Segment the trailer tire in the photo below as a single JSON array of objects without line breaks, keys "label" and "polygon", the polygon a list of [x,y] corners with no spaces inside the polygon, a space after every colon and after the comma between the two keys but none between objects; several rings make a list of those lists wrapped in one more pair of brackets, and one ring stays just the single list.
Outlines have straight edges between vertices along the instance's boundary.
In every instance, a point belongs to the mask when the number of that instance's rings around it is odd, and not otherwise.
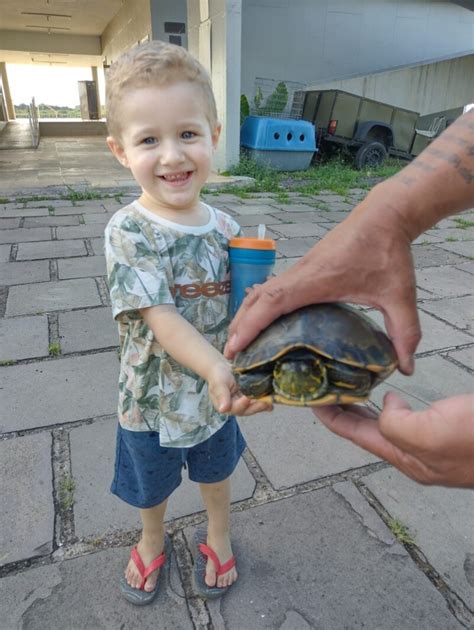
[{"label": "trailer tire", "polygon": [[371,141],[361,146],[358,150],[355,156],[355,164],[358,170],[362,170],[368,168],[373,168],[381,165],[388,155],[386,147],[382,142],[376,141]]}]

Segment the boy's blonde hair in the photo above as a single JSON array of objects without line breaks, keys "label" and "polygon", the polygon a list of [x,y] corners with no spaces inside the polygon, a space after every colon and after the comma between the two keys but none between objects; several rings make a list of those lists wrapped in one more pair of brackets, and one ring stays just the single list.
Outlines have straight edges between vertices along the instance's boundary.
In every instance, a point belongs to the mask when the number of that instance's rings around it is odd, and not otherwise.
[{"label": "boy's blonde hair", "polygon": [[120,56],[109,68],[106,75],[106,89],[107,125],[109,134],[116,139],[120,139],[120,104],[123,94],[130,90],[152,86],[163,86],[182,81],[188,81],[198,85],[201,89],[211,130],[214,130],[217,124],[217,110],[210,77],[202,65],[183,47],[159,41],[151,41],[134,47]]}]

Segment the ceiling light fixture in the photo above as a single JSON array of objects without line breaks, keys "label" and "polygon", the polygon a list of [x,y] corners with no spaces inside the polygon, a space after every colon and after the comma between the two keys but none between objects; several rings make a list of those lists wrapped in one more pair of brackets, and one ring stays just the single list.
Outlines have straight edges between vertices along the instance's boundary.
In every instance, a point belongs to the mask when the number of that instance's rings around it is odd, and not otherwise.
[{"label": "ceiling light fixture", "polygon": [[64,18],[68,19],[72,19],[72,15],[58,14],[49,13],[41,12],[21,12],[21,15],[43,16],[44,16],[48,19],[51,17]]},{"label": "ceiling light fixture", "polygon": [[34,28],[46,30],[49,32],[52,30],[72,30],[68,27],[56,27],[48,26],[30,25],[25,25],[26,28]]}]

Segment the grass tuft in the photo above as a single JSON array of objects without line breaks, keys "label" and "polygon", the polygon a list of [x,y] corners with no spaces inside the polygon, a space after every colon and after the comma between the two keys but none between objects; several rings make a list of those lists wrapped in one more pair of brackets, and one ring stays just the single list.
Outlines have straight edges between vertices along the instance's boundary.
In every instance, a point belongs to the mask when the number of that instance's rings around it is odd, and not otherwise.
[{"label": "grass tuft", "polygon": [[256,162],[243,154],[238,164],[229,170],[229,175],[246,176],[255,179],[254,183],[241,187],[230,186],[225,191],[244,197],[255,192],[273,192],[282,197],[284,204],[288,198],[284,195],[289,191],[297,192],[303,195],[312,195],[317,194],[322,190],[328,190],[344,196],[348,194],[349,189],[354,188],[370,189],[376,181],[385,179],[395,174],[405,166],[404,162],[389,158],[384,165],[375,169],[364,171],[359,171],[348,161],[339,156],[330,160],[310,166],[307,170],[287,172],[280,172],[273,170],[267,166]]},{"label": "grass tuft", "polygon": [[415,541],[409,532],[407,527],[403,523],[397,519],[390,519],[388,525],[390,529],[398,541],[403,544],[411,545],[415,545]]}]

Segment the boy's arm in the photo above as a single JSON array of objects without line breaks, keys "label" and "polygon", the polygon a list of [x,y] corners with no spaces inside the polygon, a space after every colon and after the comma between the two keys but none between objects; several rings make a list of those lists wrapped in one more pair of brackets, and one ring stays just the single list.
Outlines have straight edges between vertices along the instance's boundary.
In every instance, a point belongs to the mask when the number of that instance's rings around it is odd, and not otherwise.
[{"label": "boy's arm", "polygon": [[162,305],[143,309],[140,312],[146,323],[152,331],[156,340],[177,362],[196,373],[208,382],[210,396],[215,409],[220,413],[226,413],[236,415],[250,415],[271,408],[268,404],[250,400],[239,392],[229,363],[218,350],[213,347],[187,320],[182,317],[173,305]]}]

